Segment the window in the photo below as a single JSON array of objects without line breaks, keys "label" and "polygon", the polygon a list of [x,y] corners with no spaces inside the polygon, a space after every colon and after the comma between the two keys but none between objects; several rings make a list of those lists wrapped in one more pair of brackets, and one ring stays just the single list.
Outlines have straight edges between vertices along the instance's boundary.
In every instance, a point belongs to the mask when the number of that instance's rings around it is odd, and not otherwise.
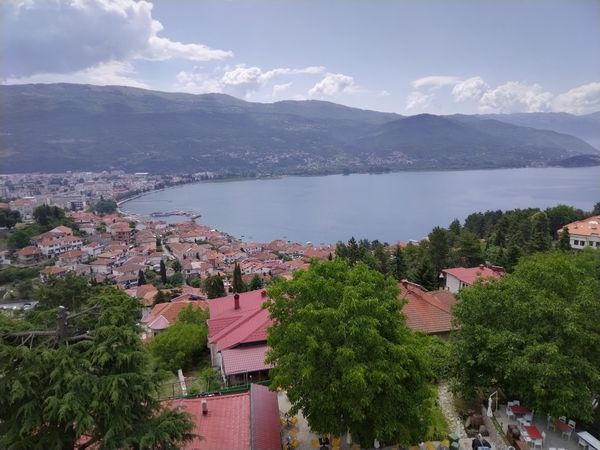
[{"label": "window", "polygon": [[575,245],[579,245],[579,241],[578,240],[574,240],[573,243]]}]

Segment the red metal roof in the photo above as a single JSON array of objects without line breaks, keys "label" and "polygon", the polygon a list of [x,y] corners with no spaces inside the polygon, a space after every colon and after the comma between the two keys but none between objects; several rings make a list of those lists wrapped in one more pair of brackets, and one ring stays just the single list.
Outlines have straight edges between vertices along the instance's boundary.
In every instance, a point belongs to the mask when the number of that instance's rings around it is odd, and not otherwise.
[{"label": "red metal roof", "polygon": [[239,294],[240,298],[240,309],[236,310],[234,308],[234,296],[232,295],[213,299],[208,301],[210,314],[210,318],[212,319],[220,317],[224,315],[239,314],[252,310],[259,309],[266,300],[267,302],[266,292],[262,289]]},{"label": "red metal roof", "polygon": [[222,358],[224,375],[228,376],[243,373],[247,373],[264,370],[272,369],[272,365],[265,363],[265,355],[268,348],[266,344],[260,345],[246,346],[222,350]]},{"label": "red metal roof", "polygon": [[[183,446],[184,450],[233,450],[250,449],[250,393],[246,393],[200,398],[175,400],[167,403],[170,408],[180,408],[192,414],[196,426],[193,432],[200,436]],[[202,400],[207,400],[208,415],[202,415]]]},{"label": "red metal roof", "polygon": [[[199,436],[184,446],[183,450],[277,450],[281,448],[280,433],[279,411],[276,392],[270,392],[267,387],[253,384],[248,392],[237,394],[190,399],[173,400],[165,403],[170,408],[181,408],[192,415],[195,426],[194,433]],[[202,400],[207,401],[208,415],[202,415]]]},{"label": "red metal roof", "polygon": [[447,332],[453,329],[451,307],[456,301],[444,291],[438,291],[428,292],[416,284],[404,282],[400,284],[401,294],[401,298],[405,298],[407,302],[403,308],[402,312],[406,318],[408,327],[416,331],[422,331],[431,334]]},{"label": "red metal roof", "polygon": [[279,411],[276,392],[271,391],[266,387],[261,385],[251,384],[250,397],[251,410],[250,415],[251,427],[251,446],[252,450],[279,450],[281,446],[280,426]]},{"label": "red metal roof", "polygon": [[267,335],[267,329],[272,323],[269,315],[269,311],[264,309],[256,309],[240,317],[215,335],[209,337],[209,342],[216,344],[218,351],[234,347],[242,343],[248,343],[266,341]]},{"label": "red metal roof", "polygon": [[444,269],[443,272],[453,276],[464,283],[470,285],[474,284],[477,279],[484,278],[492,278],[497,279],[502,278],[503,272],[491,269],[485,266],[477,266],[479,267],[468,268],[460,267],[456,268]]}]

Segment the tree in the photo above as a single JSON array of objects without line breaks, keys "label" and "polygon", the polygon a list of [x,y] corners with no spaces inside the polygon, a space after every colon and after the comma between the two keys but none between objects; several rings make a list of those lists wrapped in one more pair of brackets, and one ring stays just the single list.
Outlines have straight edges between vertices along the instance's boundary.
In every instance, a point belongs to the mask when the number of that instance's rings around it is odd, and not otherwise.
[{"label": "tree", "polygon": [[455,236],[459,236],[461,231],[461,224],[459,220],[458,219],[454,219],[451,223],[449,227],[449,231],[455,235]]},{"label": "tree", "polygon": [[234,268],[232,280],[232,285],[234,292],[241,293],[241,292],[245,292],[246,288],[246,287],[242,279],[242,275],[240,267],[238,263],[235,263]]},{"label": "tree", "polygon": [[92,293],[93,289],[86,278],[82,276],[69,275],[64,278],[51,278],[45,283],[41,285],[33,292],[33,297],[39,301],[38,308],[51,309],[61,306],[65,307],[70,311],[78,311],[85,304]]},{"label": "tree", "polygon": [[21,217],[19,211],[4,208],[0,208],[0,228],[3,227],[10,229],[12,229],[17,223],[21,222]]},{"label": "tree", "polygon": [[429,257],[425,256],[419,260],[418,264],[411,270],[409,277],[410,280],[422,286],[428,290],[435,290],[438,285],[438,278],[439,274],[436,275],[436,273]]},{"label": "tree", "polygon": [[272,383],[286,390],[294,413],[301,409],[311,429],[320,434],[332,433],[338,435],[348,430],[355,440],[365,445],[371,445],[375,438],[388,443],[417,441],[422,438],[429,422],[433,391],[428,383],[431,373],[427,360],[413,333],[408,330],[400,311],[402,304],[398,298],[399,290],[394,280],[368,268],[363,262],[351,267],[346,260],[338,259],[331,261],[313,262],[308,271],[297,271],[291,281],[282,280],[273,284],[269,291],[270,300],[267,306],[274,323],[268,334],[269,351],[267,361],[274,364],[271,374]]},{"label": "tree", "polygon": [[481,245],[479,241],[475,235],[467,229],[463,229],[457,241],[458,251],[458,255],[462,262],[464,264],[468,267],[476,266],[482,262]]},{"label": "tree", "polygon": [[36,223],[46,229],[50,229],[60,225],[72,225],[70,220],[65,215],[65,211],[60,208],[55,206],[42,205],[35,208],[33,212],[33,218]]},{"label": "tree", "polygon": [[551,248],[551,236],[549,226],[549,221],[547,215],[543,212],[539,212],[531,215],[531,228],[529,246],[529,250],[531,253],[545,251]]},{"label": "tree", "polygon": [[595,216],[600,215],[600,202],[597,202],[594,206],[593,210],[592,210],[591,214]]},{"label": "tree", "polygon": [[600,257],[592,250],[577,253],[554,251],[522,258],[512,274],[508,274],[498,281],[490,283],[477,283],[472,287],[461,290],[454,312],[459,328],[454,337],[454,347],[459,359],[457,375],[464,389],[471,389],[477,386],[497,386],[537,411],[557,417],[564,415],[586,421],[591,420],[593,412],[592,401],[600,391],[600,287],[599,277]]},{"label": "tree", "polygon": [[565,226],[559,236],[558,244],[558,248],[562,250],[571,250],[570,239],[570,234],[568,229],[569,228]]},{"label": "tree", "polygon": [[140,269],[138,272],[138,286],[141,286],[146,284],[146,279],[143,271]]},{"label": "tree", "polygon": [[449,254],[448,231],[440,227],[435,227],[428,236],[429,244],[428,248],[433,267],[434,273],[438,276],[443,269],[447,267]]},{"label": "tree", "polygon": [[207,328],[193,323],[177,322],[153,338],[149,346],[151,354],[156,357],[166,369],[176,373],[178,369],[186,369],[191,368],[199,357],[202,351],[206,348],[207,334]]},{"label": "tree", "polygon": [[[85,315],[69,320],[68,324],[74,335],[89,332],[91,339],[72,341],[68,345],[37,336],[30,345],[18,345],[18,341],[4,334],[0,340],[0,411],[0,447],[15,449],[71,449],[100,448],[175,449],[192,438],[193,424],[187,414],[164,408],[156,398],[162,377],[151,369],[150,358],[139,337],[137,322],[140,314],[138,301],[112,288],[105,288],[89,299],[88,306],[97,307],[96,315]],[[27,329],[31,326],[23,321],[3,326],[15,329]]]},{"label": "tree", "polygon": [[107,214],[111,214],[116,212],[118,207],[117,203],[113,200],[106,200],[102,198],[94,205],[93,211],[101,215]]},{"label": "tree", "polygon": [[251,280],[249,289],[252,290],[257,290],[262,288],[264,283],[263,282],[262,278],[257,274],[255,274]]},{"label": "tree", "polygon": [[177,322],[180,323],[188,323],[202,326],[206,327],[207,323],[206,322],[209,318],[209,314],[207,310],[200,307],[196,307],[192,304],[188,304],[185,308],[182,309],[178,315]]},{"label": "tree", "polygon": [[217,298],[225,296],[225,291],[224,284],[222,278],[218,275],[217,275],[207,277],[204,281],[204,287],[206,292],[209,299]]},{"label": "tree", "polygon": [[392,273],[395,279],[399,281],[407,277],[407,266],[404,254],[402,248],[398,245],[395,249],[392,258]]},{"label": "tree", "polygon": [[[173,262],[172,267],[175,272],[181,272],[182,268],[182,266],[179,260],[177,259],[176,258]],[[185,255],[184,256],[185,258]]]},{"label": "tree", "polygon": [[164,285],[166,285],[168,281],[167,277],[166,268],[164,261],[161,258],[160,265],[160,273],[161,283]]},{"label": "tree", "polygon": [[545,211],[549,221],[549,231],[553,237],[557,237],[557,232],[563,228],[566,225],[572,222],[583,219],[583,212],[580,210],[567,205],[560,204],[554,207],[548,208]]}]

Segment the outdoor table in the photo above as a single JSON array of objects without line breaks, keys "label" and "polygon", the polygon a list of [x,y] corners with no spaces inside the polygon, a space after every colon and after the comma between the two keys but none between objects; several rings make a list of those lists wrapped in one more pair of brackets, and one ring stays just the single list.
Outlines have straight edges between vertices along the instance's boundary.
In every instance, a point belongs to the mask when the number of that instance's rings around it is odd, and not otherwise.
[{"label": "outdoor table", "polygon": [[587,443],[589,447],[596,450],[600,450],[600,441],[588,432],[586,431],[581,431],[583,432],[578,432],[577,435]]},{"label": "outdoor table", "polygon": [[529,437],[534,440],[541,439],[542,439],[542,436],[540,432],[535,425],[529,425],[531,426],[526,426],[524,427]]},{"label": "outdoor table", "polygon": [[510,407],[514,414],[525,414],[530,412],[530,411],[526,406],[522,405],[514,405]]},{"label": "outdoor table", "polygon": [[567,423],[559,420],[556,420],[555,423],[556,427],[562,432],[567,432],[572,429],[571,428]]}]

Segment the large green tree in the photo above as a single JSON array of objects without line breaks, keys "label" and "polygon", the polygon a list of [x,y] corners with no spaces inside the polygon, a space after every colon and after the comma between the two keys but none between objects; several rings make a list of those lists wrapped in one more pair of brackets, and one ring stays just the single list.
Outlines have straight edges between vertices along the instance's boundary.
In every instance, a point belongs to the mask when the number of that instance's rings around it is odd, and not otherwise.
[{"label": "large green tree", "polygon": [[349,431],[355,440],[365,445],[371,445],[376,438],[385,443],[413,442],[423,437],[429,421],[433,392],[428,382],[431,378],[430,366],[418,339],[406,326],[400,311],[402,304],[398,298],[399,291],[395,281],[359,263],[352,267],[345,260],[337,259],[320,263],[314,261],[308,271],[297,271],[292,281],[279,280],[269,288],[270,301],[268,305],[274,324],[269,331],[269,346],[268,361],[274,364],[271,374],[273,384],[286,390],[294,411],[302,410],[311,428],[318,433],[340,434]]},{"label": "large green tree", "polygon": [[96,308],[94,315],[82,315],[68,321],[67,336],[87,334],[90,338],[66,343],[38,336],[29,345],[19,345],[19,340],[5,333],[10,329],[26,329],[31,326],[23,321],[0,325],[0,425],[0,447],[12,450],[66,450],[91,448],[116,449],[126,448],[145,449],[175,449],[190,438],[193,425],[187,414],[163,408],[156,398],[161,378],[157,372],[152,371],[149,356],[140,339],[137,324],[140,315],[138,301],[112,288],[105,288],[90,298],[87,306]]},{"label": "large green tree", "polygon": [[153,338],[149,347],[151,352],[161,363],[164,368],[176,373],[178,369],[187,369],[193,366],[197,361],[201,352],[206,348],[207,340],[207,327],[199,324],[186,322],[177,322]]},{"label": "large green tree", "polygon": [[21,217],[19,211],[7,209],[8,208],[0,208],[0,227],[5,227],[11,230],[17,223],[21,222]]},{"label": "large green tree", "polygon": [[204,288],[209,299],[217,298],[225,296],[225,290],[223,281],[220,275],[214,275],[207,277],[204,281]]},{"label": "large green tree", "polygon": [[234,292],[240,293],[246,291],[246,286],[244,282],[243,282],[241,269],[238,263],[235,263],[234,268],[232,279],[232,285]]},{"label": "large green tree", "polygon": [[592,400],[600,391],[600,265],[598,253],[590,250],[576,253],[557,251],[537,254],[522,258],[512,273],[493,283],[477,283],[472,287],[461,290],[454,312],[459,330],[454,336],[454,346],[459,359],[458,370],[459,380],[467,390],[479,386],[499,386],[511,397],[518,398],[539,413],[549,413],[555,417],[563,415],[584,420],[592,419]]},{"label": "large green tree", "polygon": [[428,249],[435,274],[439,275],[443,269],[448,266],[449,252],[450,252],[448,231],[440,227],[435,227],[428,236],[429,244]]}]

